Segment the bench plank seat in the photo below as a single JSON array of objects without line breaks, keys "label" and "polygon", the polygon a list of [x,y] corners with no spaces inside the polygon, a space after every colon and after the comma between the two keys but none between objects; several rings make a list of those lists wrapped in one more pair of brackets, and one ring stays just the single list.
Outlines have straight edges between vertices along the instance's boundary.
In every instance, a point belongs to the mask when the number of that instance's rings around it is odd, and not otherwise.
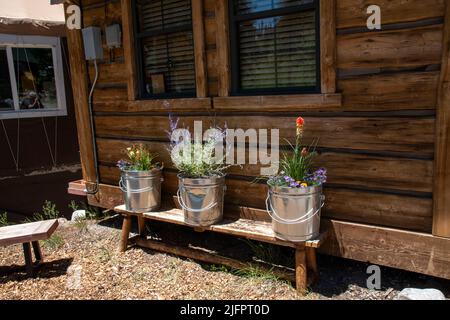
[{"label": "bench plank seat", "polygon": [[[44,261],[40,246],[38,241],[49,239],[58,226],[58,220],[54,219],[52,220],[47,220],[15,225],[0,227],[0,246],[7,246],[15,244],[22,244],[23,248],[26,270],[29,277],[34,276],[36,270]],[[36,261],[33,264],[32,249],[34,253]]]},{"label": "bench plank seat", "polygon": [[48,239],[51,235],[56,229],[58,225],[58,220],[47,220],[45,221],[40,221],[16,225],[6,226],[0,228],[0,246],[8,246],[14,244],[36,242],[34,241],[44,240]]},{"label": "bench plank seat", "polygon": [[[272,224],[268,222],[246,219],[228,220],[226,219],[219,223],[208,227],[195,227],[195,230],[199,231],[210,231],[247,238],[250,239],[288,247],[296,248],[300,245],[307,247],[318,248],[323,241],[326,235],[324,232],[315,239],[297,243],[283,240],[276,238],[272,228]],[[185,223],[182,210],[175,208],[166,211],[152,212],[148,212],[140,214],[135,214],[130,212],[125,209],[125,205],[121,205],[114,208],[115,211],[122,214],[141,215],[146,219],[150,219],[180,225],[194,227]]]}]

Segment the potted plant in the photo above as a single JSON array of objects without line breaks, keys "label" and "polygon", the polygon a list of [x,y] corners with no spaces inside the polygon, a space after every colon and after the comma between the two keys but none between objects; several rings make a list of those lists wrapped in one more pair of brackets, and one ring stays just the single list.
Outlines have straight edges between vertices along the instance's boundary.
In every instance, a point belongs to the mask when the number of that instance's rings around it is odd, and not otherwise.
[{"label": "potted plant", "polygon": [[161,164],[154,162],[155,157],[143,144],[139,144],[126,148],[126,154],[129,159],[123,160],[119,160],[117,164],[121,171],[121,178],[119,184],[124,196],[125,202],[126,210],[133,212],[140,213],[157,210],[160,208],[161,198],[162,166]]},{"label": "potted plant", "polygon": [[[224,196],[226,188],[225,183],[225,175],[224,171],[226,167],[223,163],[223,140],[225,136],[225,131],[213,127],[214,134],[210,135],[205,141],[192,141],[189,135],[184,137],[184,139],[175,141],[171,138],[171,144],[169,150],[173,164],[179,171],[178,177],[179,181],[179,186],[177,194],[179,203],[183,211],[185,223],[194,226],[209,226],[219,222],[223,219],[223,210]],[[172,127],[172,133],[175,129],[176,125]]]},{"label": "potted plant", "polygon": [[300,117],[296,121],[296,125],[297,129],[295,146],[291,144],[292,150],[292,154],[284,154],[280,164],[280,171],[275,175],[269,178],[267,183],[269,188],[266,204],[267,210],[272,219],[272,225],[275,235],[279,238],[286,240],[299,242],[308,240],[315,237],[319,234],[320,220],[320,211],[324,204],[324,197],[322,194],[322,186],[326,181],[326,169],[322,168],[314,170],[314,161],[317,155],[314,146],[304,147],[302,145],[304,119]]}]

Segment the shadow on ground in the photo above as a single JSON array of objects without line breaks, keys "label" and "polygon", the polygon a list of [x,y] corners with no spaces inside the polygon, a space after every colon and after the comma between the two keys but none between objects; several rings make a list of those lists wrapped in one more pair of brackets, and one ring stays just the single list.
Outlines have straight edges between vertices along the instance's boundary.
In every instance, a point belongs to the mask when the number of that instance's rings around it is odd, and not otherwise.
[{"label": "shadow on ground", "polygon": [[[295,254],[293,249],[263,243],[264,250],[256,250],[251,243],[261,245],[261,243],[215,233],[208,232],[198,233],[187,227],[179,226],[153,221],[146,224],[152,236],[169,244],[194,246],[210,252],[215,252],[223,256],[245,261],[262,260],[273,264],[282,265],[292,269]],[[347,259],[318,254],[318,261],[320,276],[319,282],[311,287],[311,292],[329,298],[345,293],[347,297],[350,291],[357,299],[361,290],[367,290],[367,280],[372,273],[368,274],[367,269],[371,264]],[[380,266],[381,272],[381,290],[387,299],[391,293],[408,287],[419,288],[434,288],[440,290],[448,297],[450,296],[450,281],[411,272]],[[103,226],[120,229],[122,224],[122,218],[117,215],[98,223]],[[132,221],[132,232],[137,233],[137,221]],[[142,249],[151,254],[152,250]],[[199,264],[205,267],[204,263]]]},{"label": "shadow on ground", "polygon": [[[73,259],[71,258],[56,260],[42,263],[36,273],[35,278],[41,278],[45,279],[62,276],[66,274],[68,269],[72,263]],[[9,266],[0,266],[0,284],[5,284],[11,281],[23,281],[29,279],[29,277],[26,273],[25,266],[21,265],[11,265]]]}]

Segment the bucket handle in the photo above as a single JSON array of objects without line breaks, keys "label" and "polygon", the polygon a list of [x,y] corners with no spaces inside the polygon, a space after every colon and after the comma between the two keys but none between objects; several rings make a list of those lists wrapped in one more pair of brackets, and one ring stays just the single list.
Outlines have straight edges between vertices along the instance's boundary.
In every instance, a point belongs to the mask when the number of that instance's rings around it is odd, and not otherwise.
[{"label": "bucket handle", "polygon": [[[139,189],[127,189],[127,188],[122,178],[121,178],[119,182],[119,186],[122,192],[129,193],[141,193],[151,191],[153,190],[153,186],[143,188]],[[164,179],[161,179],[161,183],[163,180]]]},{"label": "bucket handle", "polygon": [[277,222],[284,224],[295,224],[303,222],[308,220],[312,218],[319,213],[322,207],[324,206],[325,202],[325,196],[321,194],[321,202],[322,202],[319,208],[312,215],[308,217],[312,211],[313,209],[309,210],[306,214],[298,218],[291,220],[281,218],[276,212],[273,207],[273,205],[270,199],[270,191],[266,199],[266,210],[270,217]]},{"label": "bucket handle", "polygon": [[[197,213],[205,211],[211,209],[217,205],[218,204],[217,200],[216,202],[212,202],[208,205],[202,208],[198,209],[194,209],[187,206],[184,201],[182,196],[181,195],[181,190],[183,187],[184,186],[180,186],[177,191],[177,197],[181,207],[185,210],[193,212],[197,212]],[[224,186],[224,190],[226,190],[226,186]]]}]

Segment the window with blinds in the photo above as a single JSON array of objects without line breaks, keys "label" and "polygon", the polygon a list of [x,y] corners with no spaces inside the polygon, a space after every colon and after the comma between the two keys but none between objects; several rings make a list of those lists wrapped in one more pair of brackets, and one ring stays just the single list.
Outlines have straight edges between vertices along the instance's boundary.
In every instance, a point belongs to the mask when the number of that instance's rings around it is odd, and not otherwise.
[{"label": "window with blinds", "polygon": [[253,93],[257,94],[309,92],[320,92],[319,37],[319,19],[318,0],[231,0],[230,23],[232,61],[232,89],[235,94],[244,93]]},{"label": "window with blinds", "polygon": [[145,98],[194,96],[196,91],[195,76],[194,46],[193,41],[191,6],[191,0],[135,0],[136,26],[136,38],[139,49],[138,54],[141,90],[141,95]]}]

